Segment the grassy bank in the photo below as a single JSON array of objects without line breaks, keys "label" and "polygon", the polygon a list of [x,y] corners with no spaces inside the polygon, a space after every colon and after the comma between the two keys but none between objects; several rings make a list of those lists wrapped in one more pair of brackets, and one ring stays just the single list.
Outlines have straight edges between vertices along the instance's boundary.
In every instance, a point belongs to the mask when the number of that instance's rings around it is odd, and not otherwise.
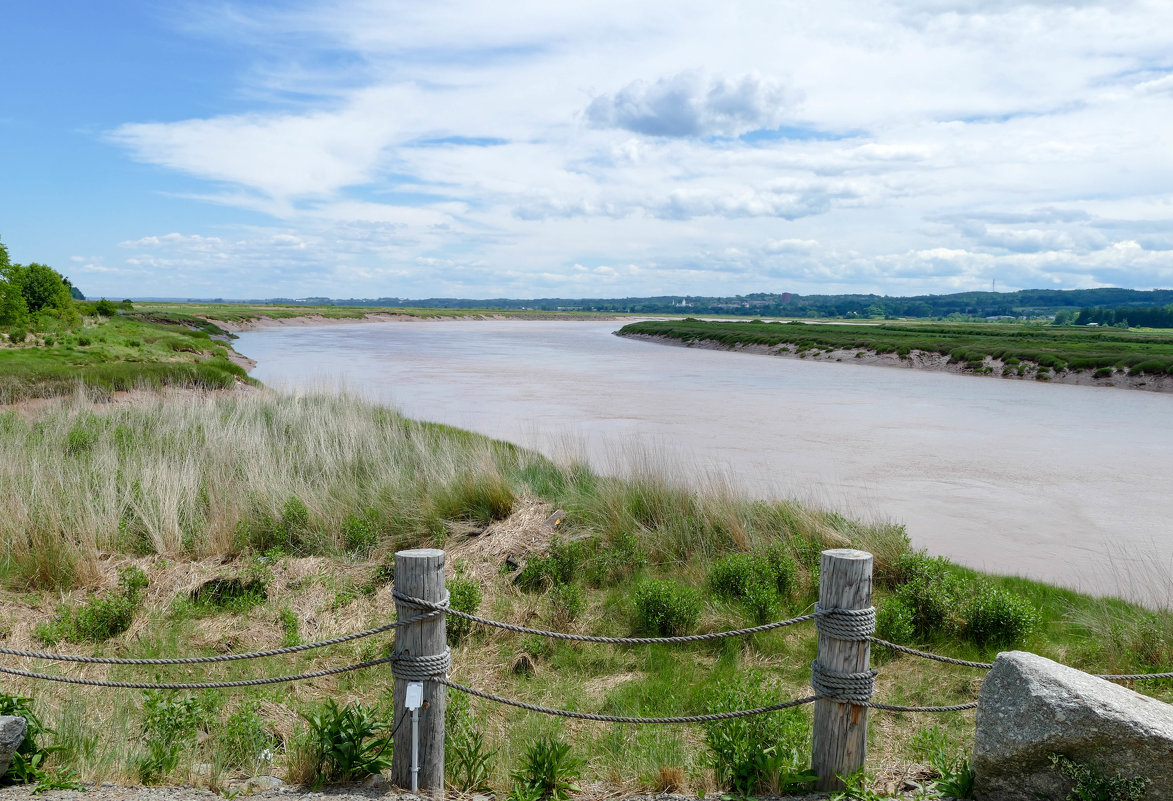
[{"label": "grassy bank", "polygon": [[623,327],[619,335],[644,335],[689,343],[710,342],[729,347],[760,346],[768,348],[784,348],[793,355],[803,356],[835,351],[855,351],[859,354],[894,354],[904,360],[917,353],[945,355],[950,363],[970,372],[1048,378],[1067,372],[1085,372],[1105,381],[1118,374],[1160,376],[1173,375],[1173,334],[1086,327],[979,324],[927,324],[839,325],[797,323],[732,323],[688,319],[680,321],[654,321],[634,323]]},{"label": "grassy bank", "polygon": [[[596,634],[715,631],[809,611],[817,588],[817,552],[827,546],[854,545],[876,553],[881,634],[965,658],[984,657],[1013,644],[1098,673],[1168,668],[1173,659],[1173,616],[1017,579],[989,577],[911,552],[900,526],[863,522],[795,504],[757,502],[717,488],[697,493],[649,471],[617,479],[448,427],[419,423],[355,399],[254,394],[164,398],[134,406],[93,405],[72,398],[32,414],[0,413],[0,490],[8,513],[0,517],[0,624],[6,646],[149,657],[237,652],[329,637],[383,623],[392,609],[387,564],[398,548],[426,544],[448,549],[454,602],[505,621]],[[72,688],[4,677],[3,693],[28,696],[62,749],[49,755],[49,766],[70,767],[86,780],[193,782],[223,788],[232,777],[271,772],[293,779],[313,778],[317,767],[305,715],[322,711],[326,699],[373,708],[375,721],[389,721],[387,671],[378,669],[291,685],[168,697],[118,690]],[[453,636],[453,680],[537,704],[622,715],[686,714],[805,695],[815,646],[813,626],[800,626],[740,640],[675,647],[626,648],[547,641],[496,631],[465,630]],[[452,751],[468,753],[479,736],[485,754],[483,784],[506,791],[534,740],[559,737],[583,760],[582,783],[600,793],[614,787],[712,792],[732,782],[727,741],[752,741],[752,729],[567,723],[478,702],[455,704]],[[872,767],[888,778],[966,750],[972,736],[973,713],[938,716],[877,714],[871,730]],[[48,666],[70,675],[191,681],[282,674],[368,659],[385,652],[387,639],[375,638],[265,661],[162,668]],[[957,703],[975,698],[980,672],[877,653],[879,700],[895,703]],[[798,771],[807,755],[809,710],[774,716],[767,733],[783,746],[777,768]],[[1173,701],[1173,687],[1139,684],[1136,688]],[[554,531],[543,521],[560,507],[567,523]],[[452,781],[467,786],[451,756]],[[753,789],[783,781],[777,771]]]},{"label": "grassy bank", "polygon": [[136,304],[137,308],[160,314],[179,314],[237,324],[244,324],[264,320],[288,320],[301,317],[314,317],[329,320],[360,320],[372,315],[388,315],[421,319],[481,319],[489,317],[505,317],[525,319],[611,319],[614,315],[607,313],[513,309],[507,310],[488,308],[432,308],[361,306],[319,306],[299,305],[214,303],[189,302],[181,303],[147,303]]},{"label": "grassy bank", "polygon": [[49,397],[73,393],[80,386],[90,394],[102,396],[121,390],[179,385],[208,389],[227,388],[246,378],[245,370],[229,360],[229,346],[211,337],[227,334],[203,320],[179,314],[153,315],[130,309],[113,310],[99,314],[94,303],[75,303],[78,314],[70,323],[51,318],[42,318],[42,324],[14,329],[0,342],[0,405],[36,397]]}]

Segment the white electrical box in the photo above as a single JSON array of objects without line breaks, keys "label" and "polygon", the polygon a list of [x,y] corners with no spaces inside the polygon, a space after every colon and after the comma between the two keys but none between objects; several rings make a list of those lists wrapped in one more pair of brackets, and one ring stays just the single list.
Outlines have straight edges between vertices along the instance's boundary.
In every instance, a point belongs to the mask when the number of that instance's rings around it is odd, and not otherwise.
[{"label": "white electrical box", "polygon": [[406,687],[405,706],[407,710],[417,710],[422,706],[423,700],[423,682],[409,682]]}]

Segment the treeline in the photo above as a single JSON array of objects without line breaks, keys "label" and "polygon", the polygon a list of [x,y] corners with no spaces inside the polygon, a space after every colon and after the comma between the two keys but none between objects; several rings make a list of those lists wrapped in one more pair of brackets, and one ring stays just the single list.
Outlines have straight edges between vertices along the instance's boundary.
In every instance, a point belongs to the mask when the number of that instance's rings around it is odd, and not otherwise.
[{"label": "treeline", "polygon": [[23,265],[11,262],[6,247],[0,242],[0,325],[12,331],[20,331],[29,326],[38,329],[76,325],[81,319],[73,301],[85,298],[69,280],[50,267],[37,263]]},{"label": "treeline", "polygon": [[[1024,290],[1013,292],[969,292],[941,295],[891,297],[872,294],[804,295],[789,293],[757,293],[733,296],[670,296],[607,298],[473,299],[451,298],[408,299],[396,297],[332,299],[319,297],[295,299],[279,298],[248,302],[290,305],[319,305],[375,307],[527,309],[541,311],[584,311],[608,313],[733,315],[750,317],[785,316],[809,318],[942,318],[983,319],[989,317],[1047,318],[1065,310],[1072,318],[1081,309],[1159,309],[1173,303],[1173,290],[1138,290],[1115,288],[1072,290]],[[1131,325],[1152,325],[1130,320]]]},{"label": "treeline", "polygon": [[1161,307],[1130,308],[1120,307],[1113,309],[1084,307],[1076,315],[1064,310],[1056,314],[1055,325],[1067,324],[1130,327],[1173,328],[1173,304]]}]

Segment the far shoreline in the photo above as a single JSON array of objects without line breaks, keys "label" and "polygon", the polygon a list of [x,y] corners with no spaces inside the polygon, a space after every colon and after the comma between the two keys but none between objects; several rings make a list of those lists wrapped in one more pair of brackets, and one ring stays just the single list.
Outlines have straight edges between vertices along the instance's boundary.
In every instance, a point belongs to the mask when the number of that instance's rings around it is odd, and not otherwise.
[{"label": "far shoreline", "polygon": [[711,339],[685,341],[673,337],[614,332],[621,338],[669,346],[723,351],[813,361],[925,370],[984,378],[990,378],[1092,387],[1124,389],[1173,394],[1173,377],[1144,375],[1132,376],[1123,371],[1118,371],[1108,379],[1095,379],[1090,371],[1063,370],[1045,379],[1039,379],[1035,370],[1029,370],[1021,375],[1002,375],[1003,364],[1001,360],[990,357],[985,358],[983,365],[990,372],[978,373],[959,363],[951,363],[948,356],[939,353],[914,350],[903,358],[894,353],[877,354],[871,351],[855,349],[838,349],[827,352],[812,350],[799,354],[792,347],[785,345],[736,344],[730,345]]}]

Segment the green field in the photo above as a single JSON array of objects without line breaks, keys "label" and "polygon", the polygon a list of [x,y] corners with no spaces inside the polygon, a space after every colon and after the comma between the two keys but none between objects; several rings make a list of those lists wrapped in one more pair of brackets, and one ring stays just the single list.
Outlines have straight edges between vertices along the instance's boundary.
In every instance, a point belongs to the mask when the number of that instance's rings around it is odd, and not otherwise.
[{"label": "green field", "polygon": [[678,340],[685,343],[714,342],[730,347],[753,345],[772,347],[787,346],[798,355],[849,349],[862,353],[895,354],[904,359],[917,352],[947,355],[950,361],[975,372],[990,372],[989,360],[998,360],[1001,370],[1020,373],[1019,367],[1044,368],[1044,372],[1095,371],[1098,377],[1108,377],[1117,370],[1133,375],[1173,375],[1173,333],[1090,327],[995,324],[893,324],[863,325],[760,322],[735,323],[689,319],[677,321],[652,321],[629,324],[620,329],[620,335],[644,335]]},{"label": "green field", "polygon": [[363,306],[252,304],[187,302],[177,303],[141,302],[135,304],[136,308],[159,314],[174,313],[228,322],[245,322],[266,317],[272,319],[287,319],[296,317],[319,316],[328,319],[360,319],[369,314],[385,314],[402,315],[424,319],[447,318],[467,318],[474,319],[491,316],[505,316],[513,318],[544,319],[611,319],[613,314],[595,314],[587,312],[566,312],[512,309],[506,310],[487,308],[434,308]]},{"label": "green field", "polygon": [[71,393],[81,387],[92,394],[102,395],[121,390],[180,385],[208,389],[229,387],[247,378],[244,370],[228,360],[228,334],[200,319],[179,314],[157,315],[126,309],[106,317],[93,312],[95,304],[80,302],[74,304],[80,313],[76,321],[66,323],[51,318],[18,333],[25,337],[18,343],[11,334],[0,345],[0,403],[10,403],[33,397],[48,397]]}]

